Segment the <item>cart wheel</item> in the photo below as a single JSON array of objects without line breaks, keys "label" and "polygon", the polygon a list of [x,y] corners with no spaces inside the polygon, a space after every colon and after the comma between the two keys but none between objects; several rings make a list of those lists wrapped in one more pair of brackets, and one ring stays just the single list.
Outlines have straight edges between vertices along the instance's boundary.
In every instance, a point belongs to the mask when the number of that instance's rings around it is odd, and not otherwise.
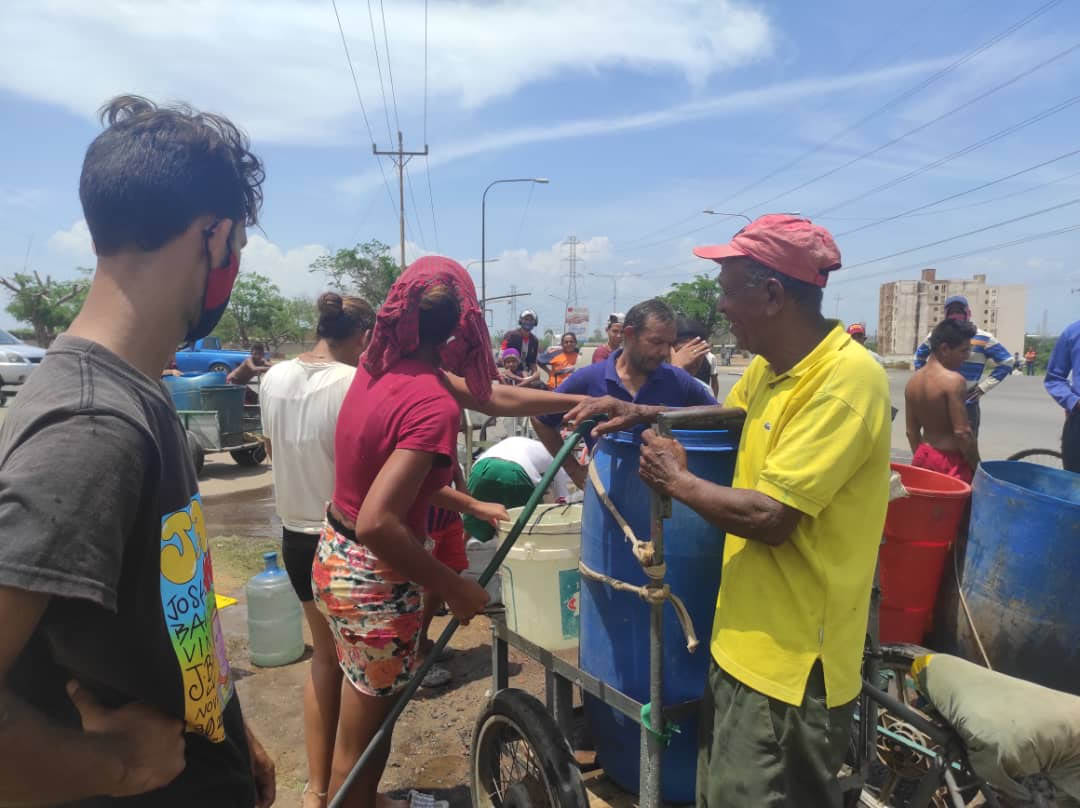
[{"label": "cart wheel", "polygon": [[538,699],[520,690],[506,689],[498,692],[477,721],[472,744],[471,783],[474,808],[587,808],[588,802],[577,763],[567,741],[560,731],[553,717]]},{"label": "cart wheel", "polygon": [[196,437],[189,429],[186,436],[188,446],[197,475],[201,474],[204,467],[205,459],[205,454]]},{"label": "cart wheel", "polygon": [[229,452],[236,463],[243,466],[255,466],[260,464],[265,460],[267,455],[265,445],[261,444],[247,449],[233,450]]}]

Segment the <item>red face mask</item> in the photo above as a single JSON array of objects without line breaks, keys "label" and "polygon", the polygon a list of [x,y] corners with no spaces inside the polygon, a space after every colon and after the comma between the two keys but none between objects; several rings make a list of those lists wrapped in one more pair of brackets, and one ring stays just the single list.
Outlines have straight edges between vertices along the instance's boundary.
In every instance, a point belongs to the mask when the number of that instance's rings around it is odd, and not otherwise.
[{"label": "red face mask", "polygon": [[[234,247],[236,229],[235,225],[230,235],[225,263],[217,268],[211,267],[208,273],[206,284],[204,288],[202,306],[199,318],[195,323],[190,324],[184,340],[190,343],[207,336],[212,332],[220,320],[228,304],[239,270],[239,249]],[[206,235],[206,249],[209,261],[209,242],[210,230]]]}]

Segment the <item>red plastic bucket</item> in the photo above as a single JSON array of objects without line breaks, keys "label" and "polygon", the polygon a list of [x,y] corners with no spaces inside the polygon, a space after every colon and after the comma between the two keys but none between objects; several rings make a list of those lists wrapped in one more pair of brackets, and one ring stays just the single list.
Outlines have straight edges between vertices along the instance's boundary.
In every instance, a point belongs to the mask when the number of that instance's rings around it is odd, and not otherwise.
[{"label": "red plastic bucket", "polygon": [[971,487],[961,480],[937,472],[893,462],[890,467],[899,475],[910,496],[892,501],[888,508],[884,531],[884,543],[879,552],[879,569],[882,597],[879,619],[881,643],[920,643],[929,628],[949,548],[957,535],[971,495]]}]

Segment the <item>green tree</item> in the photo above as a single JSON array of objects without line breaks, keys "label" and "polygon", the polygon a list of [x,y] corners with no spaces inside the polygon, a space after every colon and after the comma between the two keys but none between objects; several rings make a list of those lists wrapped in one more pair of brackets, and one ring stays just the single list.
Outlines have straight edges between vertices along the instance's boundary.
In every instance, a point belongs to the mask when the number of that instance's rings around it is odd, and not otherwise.
[{"label": "green tree", "polygon": [[301,296],[285,300],[273,319],[269,332],[262,335],[272,351],[284,342],[304,342],[312,339],[317,321],[316,305],[313,300]]},{"label": "green tree", "polygon": [[699,275],[689,282],[672,284],[672,290],[661,297],[680,315],[700,321],[706,325],[710,335],[714,336],[727,330],[727,321],[717,308],[723,290],[716,280],[706,275]]},{"label": "green tree", "polygon": [[227,311],[215,332],[223,341],[238,342],[247,348],[253,340],[264,339],[274,331],[274,323],[278,321],[287,302],[276,285],[267,277],[255,272],[241,273],[234,286]]},{"label": "green tree", "polygon": [[[65,330],[71,323],[84,303],[89,286],[89,279],[79,279],[67,281],[56,281],[47,275],[43,280],[36,270],[31,273],[16,273],[9,278],[0,278],[0,284],[9,290],[12,298],[6,309],[16,320],[28,323],[33,331],[35,341],[42,347],[48,347],[59,332]],[[93,270],[79,267],[80,274],[89,275]]]},{"label": "green tree", "polygon": [[385,300],[393,283],[402,272],[390,254],[390,247],[375,238],[349,249],[340,249],[334,254],[320,257],[312,263],[309,271],[323,273],[329,280],[332,287],[362,297],[377,309]]}]

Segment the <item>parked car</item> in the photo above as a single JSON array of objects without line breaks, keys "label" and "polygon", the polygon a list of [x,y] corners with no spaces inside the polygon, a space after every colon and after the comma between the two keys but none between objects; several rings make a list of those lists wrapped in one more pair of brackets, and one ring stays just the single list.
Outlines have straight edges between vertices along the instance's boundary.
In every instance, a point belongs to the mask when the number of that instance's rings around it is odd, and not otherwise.
[{"label": "parked car", "polygon": [[220,339],[216,337],[208,337],[197,341],[191,346],[177,351],[175,355],[176,367],[183,373],[229,372],[234,369],[250,355],[246,351],[222,350]]},{"label": "parked car", "polygon": [[[31,372],[42,360],[46,353],[45,349],[27,344],[0,328],[0,384],[6,387],[17,386],[23,384]],[[6,403],[7,395],[0,387],[0,407]]]}]

